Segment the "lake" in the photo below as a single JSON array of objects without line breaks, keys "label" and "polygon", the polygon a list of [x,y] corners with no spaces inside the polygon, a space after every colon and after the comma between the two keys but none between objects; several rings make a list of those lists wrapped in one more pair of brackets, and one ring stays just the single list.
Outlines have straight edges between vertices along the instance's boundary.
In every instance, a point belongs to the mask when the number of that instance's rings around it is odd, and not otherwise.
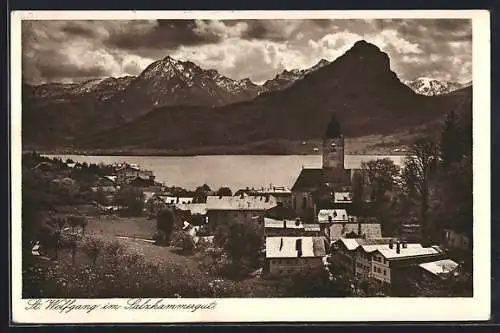
[{"label": "lake", "polygon": [[[99,156],[77,155],[44,155],[50,157],[58,157],[64,160],[69,159],[83,163],[110,164],[124,162],[131,164],[137,164],[142,168],[152,170],[157,180],[168,186],[176,186],[192,190],[205,183],[215,190],[223,186],[229,187],[234,191],[247,186],[257,188],[273,186],[283,186],[291,188],[302,168],[320,168],[322,163],[322,155],[223,155],[201,156]],[[405,157],[396,155],[387,156],[373,155],[346,155],[344,164],[346,169],[360,168],[361,162],[379,158],[389,158],[399,165],[403,163]]]}]

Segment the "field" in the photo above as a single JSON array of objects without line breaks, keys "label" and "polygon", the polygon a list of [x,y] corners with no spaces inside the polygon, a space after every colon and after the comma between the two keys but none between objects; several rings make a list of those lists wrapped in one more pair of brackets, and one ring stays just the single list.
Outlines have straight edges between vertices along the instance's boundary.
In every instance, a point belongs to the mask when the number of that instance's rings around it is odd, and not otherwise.
[{"label": "field", "polygon": [[94,217],[89,219],[88,230],[94,233],[110,235],[111,236],[139,238],[152,240],[156,229],[156,220],[149,220],[144,217],[135,217],[131,218],[127,217],[113,217],[101,216],[101,218]]},{"label": "field", "polygon": [[[205,269],[212,260],[201,253],[193,254],[180,254],[175,247],[155,246],[150,240],[155,231],[155,221],[144,218],[94,218],[89,220],[85,239],[78,247],[73,258],[71,250],[61,249],[56,260],[30,256],[28,270],[23,273],[23,297],[76,297],[80,298],[109,297],[172,297],[177,294],[183,297],[278,297],[284,295],[275,281],[269,281],[256,276],[239,281],[226,280]],[[95,263],[91,258],[88,244],[97,240],[100,248]],[[219,285],[214,287],[214,281]]]}]

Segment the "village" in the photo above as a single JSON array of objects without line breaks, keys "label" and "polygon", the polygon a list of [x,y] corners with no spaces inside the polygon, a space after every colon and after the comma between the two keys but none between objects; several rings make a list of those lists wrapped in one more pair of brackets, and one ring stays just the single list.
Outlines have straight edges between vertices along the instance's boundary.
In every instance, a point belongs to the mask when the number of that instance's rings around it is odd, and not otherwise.
[{"label": "village", "polygon": [[[133,218],[142,216],[142,222],[134,222],[141,231],[140,223],[152,226],[156,232],[113,233],[117,239],[127,239],[139,242],[148,242],[149,246],[174,246],[192,254],[198,248],[210,248],[228,225],[222,247],[226,249],[236,269],[247,269],[254,278],[278,281],[300,274],[322,271],[333,284],[341,276],[350,296],[408,296],[411,288],[413,296],[433,295],[433,288],[445,289],[450,297],[459,286],[471,285],[472,263],[472,242],[470,231],[448,226],[439,231],[442,235],[439,242],[429,242],[420,223],[413,221],[401,221],[397,227],[391,229],[383,225],[377,218],[361,210],[359,206],[370,207],[375,199],[373,185],[361,180],[366,178],[366,169],[344,169],[344,138],[339,123],[333,118],[326,128],[322,150],[322,168],[303,168],[292,187],[276,186],[257,188],[246,187],[232,193],[231,189],[222,187],[217,191],[211,190],[206,184],[193,191],[167,186],[155,180],[153,172],[131,164],[121,163],[114,165],[96,166],[89,191],[94,213],[88,214],[96,230],[107,230],[106,225],[117,224],[124,212]],[[72,183],[78,182],[67,176],[52,180],[51,184],[71,193]],[[32,256],[42,256],[43,248],[49,248],[41,239],[31,239],[34,245]],[[246,242],[258,244],[256,259],[236,247],[244,248]],[[48,160],[34,165],[34,169],[48,174],[55,164]],[[71,161],[60,161],[68,171],[92,167]],[[165,210],[169,211],[165,218],[160,217]],[[243,268],[245,259],[252,262]],[[243,225],[237,232],[234,226]],[[254,229],[246,230],[246,225]]]}]

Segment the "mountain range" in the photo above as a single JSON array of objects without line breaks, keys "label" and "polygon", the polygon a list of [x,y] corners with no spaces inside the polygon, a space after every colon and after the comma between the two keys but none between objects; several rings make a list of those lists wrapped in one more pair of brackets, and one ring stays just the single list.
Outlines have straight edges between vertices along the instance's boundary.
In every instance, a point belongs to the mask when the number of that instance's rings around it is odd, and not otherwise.
[{"label": "mountain range", "polygon": [[[181,150],[202,147],[231,146],[278,140],[298,140],[320,138],[332,113],[339,119],[346,135],[354,137],[375,134],[388,134],[434,122],[450,109],[471,110],[472,86],[466,87],[449,94],[453,85],[438,85],[428,80],[429,84],[403,84],[390,69],[389,57],[376,46],[360,40],[342,56],[331,62],[323,60],[309,69],[284,71],[262,85],[256,85],[248,79],[234,80],[226,77],[214,70],[205,70],[191,62],[177,61],[168,56],[151,64],[139,76],[87,81],[82,84],[47,84],[39,86],[23,85],[23,145],[48,149],[71,147],[82,149],[144,148]],[[433,95],[421,86],[440,87]]]},{"label": "mountain range", "polygon": [[405,81],[404,83],[417,93],[428,96],[433,96],[446,94],[459,89],[467,87],[472,85],[472,81],[463,84],[463,83],[456,82],[444,80],[439,80],[426,77],[421,77],[411,81]]}]

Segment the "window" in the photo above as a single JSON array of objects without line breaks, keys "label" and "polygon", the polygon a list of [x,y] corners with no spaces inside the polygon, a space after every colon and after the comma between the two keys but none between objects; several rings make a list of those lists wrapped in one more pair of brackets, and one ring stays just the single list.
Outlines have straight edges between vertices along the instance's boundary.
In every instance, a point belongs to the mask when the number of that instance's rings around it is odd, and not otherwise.
[{"label": "window", "polygon": [[384,275],[388,275],[385,273],[387,273],[385,269],[384,268],[383,272]]},{"label": "window", "polygon": [[307,208],[307,199],[308,198],[304,197],[303,198],[302,208],[305,209]]}]

